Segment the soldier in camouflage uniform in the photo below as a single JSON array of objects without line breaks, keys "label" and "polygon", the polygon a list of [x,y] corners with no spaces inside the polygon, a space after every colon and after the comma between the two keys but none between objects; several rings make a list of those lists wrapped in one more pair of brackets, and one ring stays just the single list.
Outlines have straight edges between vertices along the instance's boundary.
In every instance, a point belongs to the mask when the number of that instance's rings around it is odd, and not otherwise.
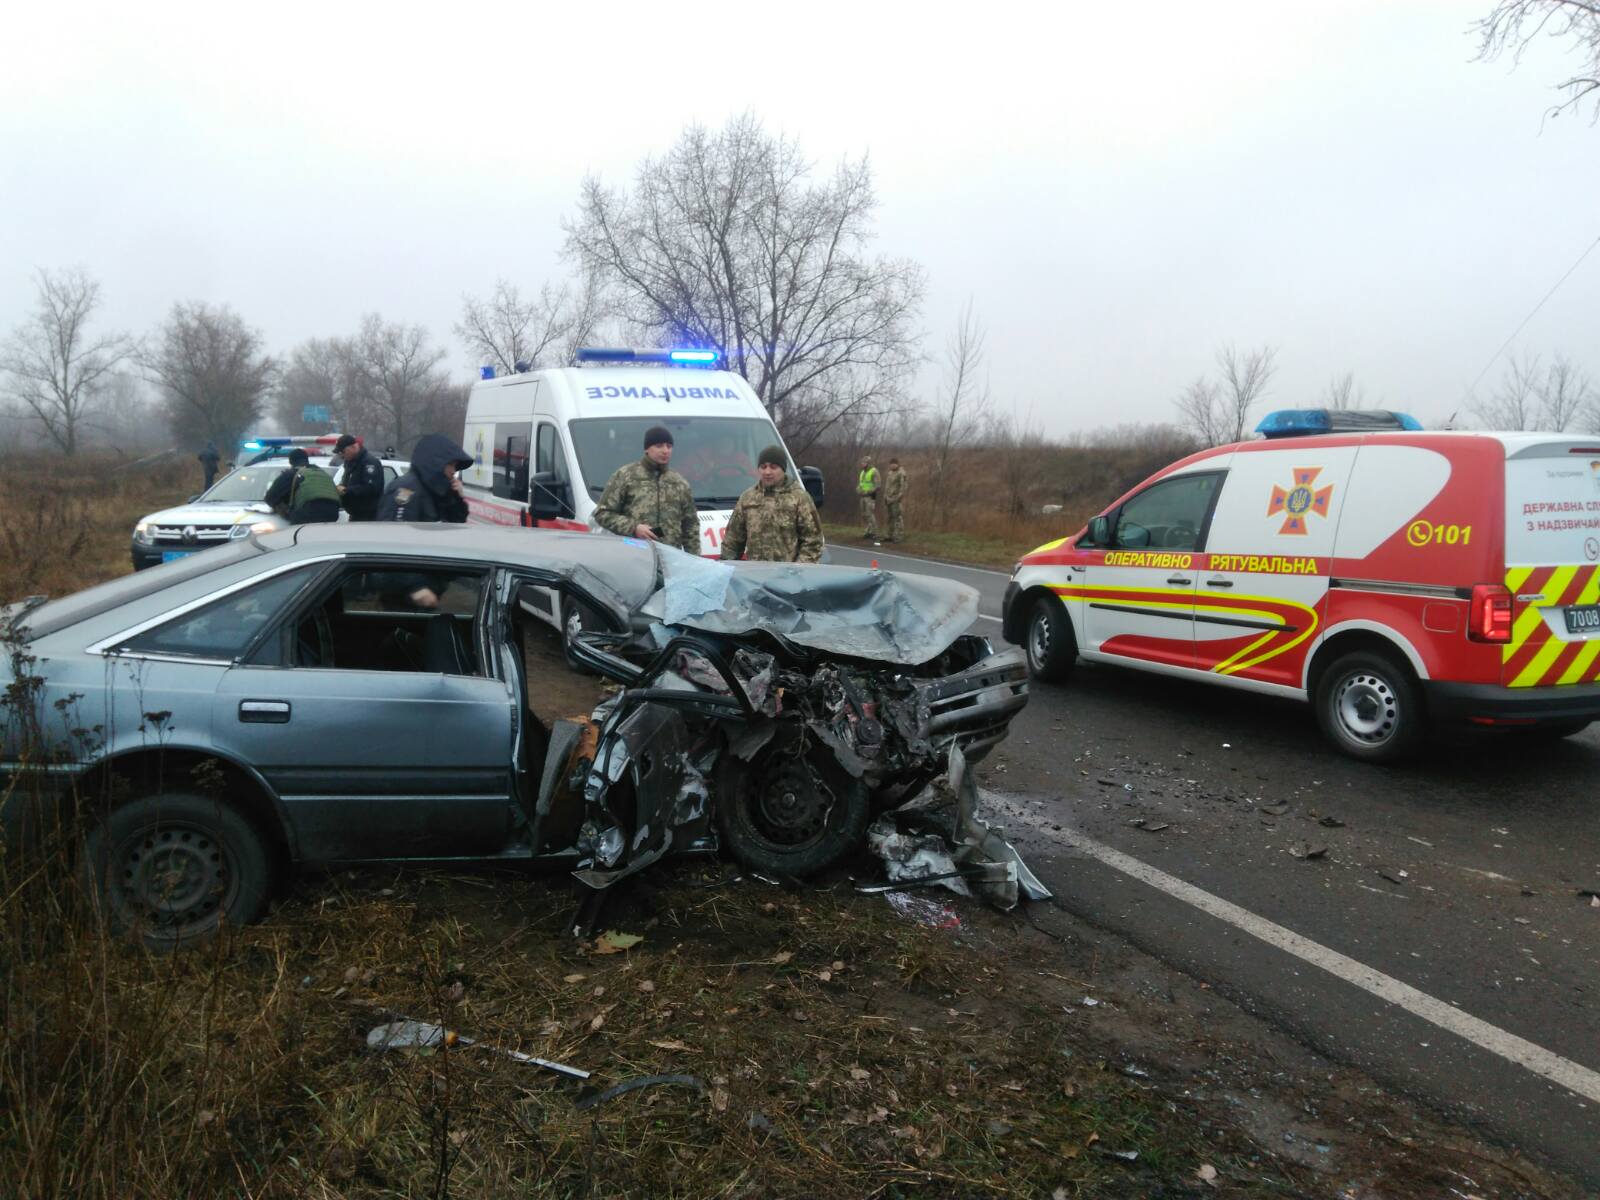
[{"label": "soldier in camouflage uniform", "polygon": [[803,487],[786,475],[787,459],[782,447],[771,445],[760,453],[757,470],[758,483],[742,493],[733,511],[721,545],[720,556],[724,561],[744,557],[752,560],[809,563],[819,562],[824,542],[821,524],[815,505]]},{"label": "soldier in camouflage uniform", "polygon": [[692,489],[685,478],[668,467],[674,450],[671,431],[660,425],[651,427],[644,436],[644,457],[617,470],[611,477],[593,513],[593,523],[610,532],[674,546],[691,554],[699,554],[700,526]]},{"label": "soldier in camouflage uniform", "polygon": [[902,507],[909,476],[901,469],[898,458],[891,458],[888,462],[888,467],[884,484],[884,496],[889,526],[887,542],[902,542],[904,538],[904,527]]}]

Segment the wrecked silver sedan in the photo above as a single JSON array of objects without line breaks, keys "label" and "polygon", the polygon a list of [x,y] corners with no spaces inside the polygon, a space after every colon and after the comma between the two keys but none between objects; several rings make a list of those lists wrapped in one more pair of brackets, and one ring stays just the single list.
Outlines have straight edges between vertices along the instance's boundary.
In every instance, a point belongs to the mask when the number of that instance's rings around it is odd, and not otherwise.
[{"label": "wrecked silver sedan", "polygon": [[904,803],[954,764],[968,795],[952,833],[1015,894],[1018,867],[973,818],[966,766],[998,743],[1027,698],[1021,651],[992,652],[986,640],[965,633],[977,609],[973,591],[950,581],[841,567],[712,563],[628,539],[481,526],[309,525],[258,537],[53,601],[12,604],[6,611],[8,668],[0,791],[13,842],[58,824],[63,810],[85,817],[84,864],[118,924],[140,930],[151,945],[173,945],[260,916],[286,867],[378,860],[524,860],[566,865],[587,888],[600,890],[675,851],[721,849],[756,871],[804,878],[861,849],[872,817]]}]

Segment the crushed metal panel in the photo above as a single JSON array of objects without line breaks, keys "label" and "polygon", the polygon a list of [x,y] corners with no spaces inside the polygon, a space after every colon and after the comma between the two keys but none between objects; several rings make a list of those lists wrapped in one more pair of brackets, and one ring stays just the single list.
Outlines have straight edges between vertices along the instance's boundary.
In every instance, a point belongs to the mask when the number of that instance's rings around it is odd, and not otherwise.
[{"label": "crushed metal panel", "polygon": [[905,665],[925,663],[947,649],[977,619],[978,593],[966,584],[931,577],[838,566],[761,563],[720,563],[664,548],[658,550],[664,586],[641,607],[640,614],[671,624],[730,636],[765,631],[792,643],[835,654]]}]

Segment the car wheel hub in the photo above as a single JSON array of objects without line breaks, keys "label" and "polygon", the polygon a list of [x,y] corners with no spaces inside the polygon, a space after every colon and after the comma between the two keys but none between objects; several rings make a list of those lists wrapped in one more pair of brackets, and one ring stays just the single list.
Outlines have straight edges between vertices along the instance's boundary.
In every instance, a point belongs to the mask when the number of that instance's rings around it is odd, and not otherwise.
[{"label": "car wheel hub", "polygon": [[1348,677],[1340,683],[1336,696],[1336,709],[1341,727],[1350,738],[1369,745],[1380,744],[1392,736],[1399,718],[1398,699],[1388,682],[1380,676],[1368,673],[1358,673]]},{"label": "car wheel hub", "polygon": [[831,805],[829,799],[804,767],[796,765],[783,768],[762,787],[756,798],[756,818],[763,832],[774,841],[786,845],[798,845],[823,832]]},{"label": "car wheel hub", "polygon": [[1049,620],[1041,613],[1033,620],[1030,632],[1029,651],[1036,664],[1042,663],[1047,659],[1050,649],[1050,637]]},{"label": "car wheel hub", "polygon": [[120,864],[119,879],[124,897],[145,916],[168,921],[188,921],[215,912],[226,889],[228,874],[222,847],[212,837],[190,829],[163,829],[127,844]]}]

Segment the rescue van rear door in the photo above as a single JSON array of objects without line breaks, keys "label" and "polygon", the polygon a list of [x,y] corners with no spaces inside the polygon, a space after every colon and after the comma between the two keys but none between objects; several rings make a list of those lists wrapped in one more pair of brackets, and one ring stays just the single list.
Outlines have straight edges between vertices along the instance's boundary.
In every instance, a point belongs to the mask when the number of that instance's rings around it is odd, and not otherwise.
[{"label": "rescue van rear door", "polygon": [[1211,528],[1204,568],[1198,572],[1195,618],[1197,666],[1218,675],[1294,687],[1301,686],[1304,659],[1317,632],[1325,606],[1335,534],[1358,446],[1352,442],[1334,446],[1285,440],[1240,448],[1234,455]]},{"label": "rescue van rear door", "polygon": [[1125,501],[1113,515],[1110,543],[1087,554],[1082,564],[1082,587],[1073,589],[1082,606],[1073,613],[1078,622],[1081,652],[1184,668],[1194,666],[1194,612],[1196,568],[1202,560],[1207,526],[1226,472],[1227,456],[1218,456],[1183,472],[1159,479]]},{"label": "rescue van rear door", "polygon": [[1517,688],[1547,687],[1600,682],[1600,441],[1510,439],[1508,434],[1505,489],[1506,500],[1505,585],[1514,598],[1512,639],[1503,649],[1502,684]]}]

